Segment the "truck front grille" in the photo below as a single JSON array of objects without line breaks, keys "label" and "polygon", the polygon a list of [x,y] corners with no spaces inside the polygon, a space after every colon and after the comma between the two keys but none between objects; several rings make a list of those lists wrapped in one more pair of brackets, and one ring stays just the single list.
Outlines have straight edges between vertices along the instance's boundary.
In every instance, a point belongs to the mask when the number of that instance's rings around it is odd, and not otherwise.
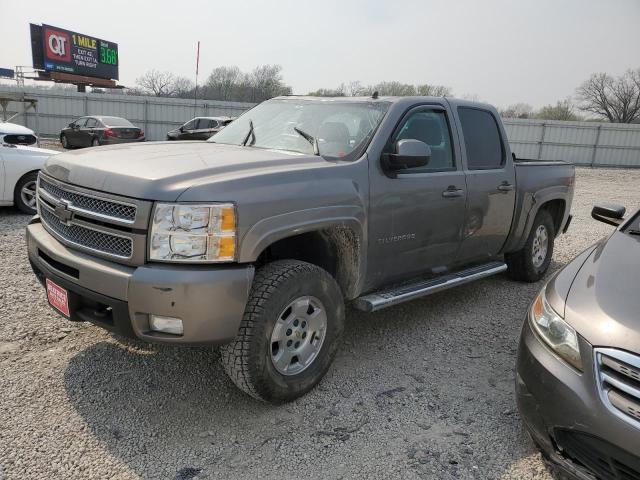
[{"label": "truck front grille", "polygon": [[132,254],[132,240],[129,238],[113,235],[75,224],[66,224],[58,219],[48,208],[45,207],[40,209],[40,213],[43,224],[64,240],[78,246],[98,252],[103,253],[125,259],[129,259]]},{"label": "truck front grille", "polygon": [[597,383],[601,399],[607,408],[620,418],[640,429],[640,356],[621,350],[606,348],[596,348],[595,353]]},{"label": "truck front grille", "polygon": [[71,248],[127,265],[143,265],[146,260],[146,246],[148,222],[153,202],[101,192],[65,183],[40,172],[38,179],[37,194],[37,207],[43,227],[61,243]]},{"label": "truck front grille", "polygon": [[70,206],[77,210],[112,219],[115,219],[132,223],[136,220],[136,206],[109,200],[101,199],[85,194],[72,191],[63,188],[48,181],[41,176],[39,182],[39,187],[43,190],[55,201],[63,200],[68,202]]}]

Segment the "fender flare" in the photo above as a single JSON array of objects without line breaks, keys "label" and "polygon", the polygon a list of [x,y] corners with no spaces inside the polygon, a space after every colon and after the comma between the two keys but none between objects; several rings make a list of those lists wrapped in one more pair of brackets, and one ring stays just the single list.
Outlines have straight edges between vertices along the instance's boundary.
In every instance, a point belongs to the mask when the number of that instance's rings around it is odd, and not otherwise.
[{"label": "fender flare", "polygon": [[346,229],[353,233],[354,241],[349,252],[343,252],[343,261],[349,260],[353,269],[354,283],[349,285],[349,292],[359,292],[365,278],[366,268],[366,257],[363,253],[367,248],[366,227],[364,211],[361,206],[328,206],[295,211],[265,218],[256,223],[244,234],[239,242],[239,249],[238,262],[243,263],[250,263],[255,262],[263,251],[272,244],[280,240],[308,232]]},{"label": "fender flare", "polygon": [[[525,243],[534,221],[541,207],[553,200],[562,200],[565,204],[565,209],[561,225],[564,224],[568,215],[568,211],[566,208],[567,198],[567,188],[564,186],[553,186],[536,192],[532,197],[532,203],[531,207],[527,213],[526,220],[524,228],[520,234],[518,241],[507,251],[517,251],[521,249]],[[556,236],[560,233],[556,232]]]}]

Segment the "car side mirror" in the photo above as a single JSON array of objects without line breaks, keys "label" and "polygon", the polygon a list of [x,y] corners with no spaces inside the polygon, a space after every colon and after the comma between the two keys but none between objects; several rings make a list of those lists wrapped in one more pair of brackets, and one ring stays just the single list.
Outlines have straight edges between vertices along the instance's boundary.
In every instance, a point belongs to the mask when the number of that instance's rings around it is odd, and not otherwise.
[{"label": "car side mirror", "polygon": [[68,124],[68,127],[73,128],[74,126],[74,122],[72,122]]},{"label": "car side mirror", "polygon": [[593,206],[591,214],[593,218],[604,223],[618,227],[624,220],[624,216],[626,212],[626,208],[623,206],[615,204],[601,204]]},{"label": "car side mirror", "polygon": [[383,160],[386,167],[391,170],[400,170],[420,167],[428,165],[431,157],[431,149],[429,145],[419,140],[413,139],[402,139],[395,143],[395,153],[384,154]]},{"label": "car side mirror", "polygon": [[184,131],[184,126],[180,126],[179,129],[179,130],[182,134]]}]

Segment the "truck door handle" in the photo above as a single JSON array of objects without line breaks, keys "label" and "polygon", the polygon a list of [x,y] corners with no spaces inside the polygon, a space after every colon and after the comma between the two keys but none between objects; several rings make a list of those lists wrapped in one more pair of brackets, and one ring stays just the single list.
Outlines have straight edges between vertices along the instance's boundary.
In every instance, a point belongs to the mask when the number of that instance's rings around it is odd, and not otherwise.
[{"label": "truck door handle", "polygon": [[463,189],[459,189],[454,186],[449,186],[446,190],[442,192],[442,196],[445,198],[449,198],[462,197],[464,193]]},{"label": "truck door handle", "polygon": [[514,186],[512,184],[505,182],[503,183],[497,187],[497,190],[503,192],[508,192],[513,190],[514,188]]}]

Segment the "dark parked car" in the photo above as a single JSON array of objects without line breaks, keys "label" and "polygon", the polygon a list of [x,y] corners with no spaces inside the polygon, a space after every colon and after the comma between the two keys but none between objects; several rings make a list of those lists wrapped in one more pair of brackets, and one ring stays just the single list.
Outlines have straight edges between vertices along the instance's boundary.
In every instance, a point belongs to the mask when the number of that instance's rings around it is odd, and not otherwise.
[{"label": "dark parked car", "polygon": [[616,206],[595,206],[592,212],[593,217],[606,223],[618,226],[614,233],[584,251],[547,283],[529,309],[522,333],[518,355],[516,384],[518,407],[529,432],[546,457],[562,471],[580,479],[640,479],[640,294],[640,209],[629,220],[622,220],[626,209]]},{"label": "dark parked car", "polygon": [[167,133],[167,140],[206,140],[232,122],[234,120],[229,117],[196,117],[178,128]]},{"label": "dark parked car", "polygon": [[86,117],[82,117],[72,122],[60,132],[60,139],[62,146],[66,149],[80,147],[84,147],[144,141],[145,137],[144,131],[134,125],[129,121],[123,118],[111,116],[90,116]]}]

